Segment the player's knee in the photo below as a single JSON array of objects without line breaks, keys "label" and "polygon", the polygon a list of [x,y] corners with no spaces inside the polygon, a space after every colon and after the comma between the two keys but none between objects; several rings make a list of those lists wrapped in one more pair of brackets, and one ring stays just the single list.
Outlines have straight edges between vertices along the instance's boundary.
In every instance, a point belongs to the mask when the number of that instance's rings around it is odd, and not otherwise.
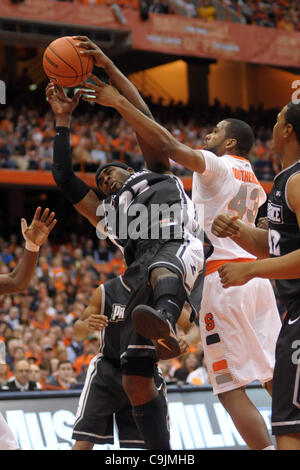
[{"label": "player's knee", "polygon": [[221,403],[224,407],[226,409],[233,403],[231,402],[236,402],[241,393],[245,393],[245,388],[243,387],[225,392],[223,392],[218,394],[218,398]]},{"label": "player's knee", "polygon": [[130,376],[122,375],[122,384],[125,392],[132,405],[135,406],[143,404],[148,402],[154,399],[157,394],[157,390],[155,386],[154,379],[152,378],[137,376]]},{"label": "player's knee", "polygon": [[155,286],[158,281],[166,277],[178,277],[176,274],[164,267],[159,267],[151,270],[150,275],[150,282],[153,288]]},{"label": "player's knee", "polygon": [[151,397],[156,390],[154,382],[154,364],[152,358],[131,358],[122,368],[122,384],[125,392],[131,401],[135,401],[141,397]]},{"label": "player's knee", "polygon": [[94,446],[94,443],[89,442],[85,441],[76,441],[72,449],[73,450],[92,450]]}]

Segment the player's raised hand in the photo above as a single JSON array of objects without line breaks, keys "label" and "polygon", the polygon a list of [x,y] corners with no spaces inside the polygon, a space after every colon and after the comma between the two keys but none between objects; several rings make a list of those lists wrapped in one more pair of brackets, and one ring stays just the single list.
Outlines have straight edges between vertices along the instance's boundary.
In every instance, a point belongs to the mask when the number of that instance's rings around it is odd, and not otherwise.
[{"label": "player's raised hand", "polygon": [[94,83],[84,82],[83,85],[85,88],[81,89],[80,92],[84,101],[92,101],[105,106],[111,107],[115,107],[117,104],[121,95],[116,88],[103,82],[95,76],[91,74],[89,77],[93,80]]},{"label": "player's raised hand", "polygon": [[80,50],[80,54],[85,56],[89,56],[93,57],[96,66],[104,68],[111,62],[110,60],[98,46],[91,40],[86,36],[73,36],[72,38],[77,41],[77,47],[78,47],[85,50]]},{"label": "player's raised hand", "polygon": [[215,218],[212,225],[212,233],[219,238],[223,238],[235,236],[238,237],[240,232],[240,226],[238,221],[239,217],[230,215],[231,214],[220,214],[217,216]]},{"label": "player's raised hand", "polygon": [[253,272],[253,267],[255,262],[239,262],[237,263],[227,263],[220,267],[218,271],[223,288],[228,288],[234,286],[240,286],[246,283],[254,277]]},{"label": "player's raised hand", "polygon": [[60,85],[53,83],[55,82],[50,82],[46,88],[46,98],[50,104],[53,111],[56,116],[67,115],[71,115],[73,111],[77,106],[80,98],[80,93],[78,89],[72,98],[67,97],[63,89]]},{"label": "player's raised hand", "polygon": [[96,314],[92,314],[87,320],[89,330],[100,330],[105,329],[108,325],[108,317],[104,315]]},{"label": "player's raised hand", "polygon": [[[26,242],[26,246],[32,246],[32,248],[39,247],[45,242],[49,234],[56,224],[55,213],[50,211],[47,207],[41,215],[41,207],[37,207],[34,217],[30,225],[28,227],[26,221],[23,217],[21,220],[21,227],[23,236]],[[32,250],[35,251],[35,249]]]}]

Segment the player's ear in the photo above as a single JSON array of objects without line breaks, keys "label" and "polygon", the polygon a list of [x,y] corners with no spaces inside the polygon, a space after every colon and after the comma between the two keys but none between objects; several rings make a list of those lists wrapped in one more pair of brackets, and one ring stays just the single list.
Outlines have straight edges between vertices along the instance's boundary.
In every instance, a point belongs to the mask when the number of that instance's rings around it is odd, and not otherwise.
[{"label": "player's ear", "polygon": [[131,174],[135,173],[135,170],[133,168],[129,167],[128,166],[127,171]]},{"label": "player's ear", "polygon": [[226,139],[225,146],[225,148],[227,152],[231,152],[236,148],[237,144],[237,140],[234,138],[228,138],[230,139]]}]

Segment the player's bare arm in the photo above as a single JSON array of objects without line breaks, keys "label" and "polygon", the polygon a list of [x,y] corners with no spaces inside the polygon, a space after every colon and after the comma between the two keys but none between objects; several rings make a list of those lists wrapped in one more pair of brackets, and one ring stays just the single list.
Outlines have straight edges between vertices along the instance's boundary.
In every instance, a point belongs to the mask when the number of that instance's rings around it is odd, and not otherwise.
[{"label": "player's bare arm", "polygon": [[227,213],[216,215],[213,222],[212,229],[212,233],[219,238],[224,238],[229,237],[236,243],[250,253],[254,255],[258,258],[264,258],[269,257],[268,236],[268,230],[247,225],[240,220],[239,220],[238,216],[233,216]]},{"label": "player's bare arm", "polygon": [[[77,93],[71,98],[67,97],[64,92],[62,87],[57,86],[53,83],[49,83],[46,88],[46,96],[54,114],[57,128],[61,128],[59,134],[57,131],[56,140],[54,146],[54,153],[53,176],[57,184],[60,188],[71,201],[73,205],[79,213],[88,219],[92,225],[96,227],[100,220],[96,214],[100,201],[95,192],[81,179],[76,176],[73,171],[71,157],[68,131],[70,128],[72,113],[77,106],[81,95]],[[56,142],[59,136],[60,142]]]},{"label": "player's bare arm", "polygon": [[101,287],[98,287],[93,294],[89,305],[83,312],[80,318],[75,322],[74,326],[74,330],[73,334],[76,341],[80,341],[86,338],[91,331],[95,331],[100,330],[106,328],[108,324],[108,320],[107,316],[100,314],[101,310],[102,298],[102,292]]},{"label": "player's bare arm", "polygon": [[153,119],[151,112],[147,105],[142,98],[139,92],[132,82],[123,74],[109,57],[103,52],[99,46],[92,41],[86,36],[73,36],[74,40],[78,41],[77,46],[82,49],[80,53],[85,56],[89,56],[94,57],[95,65],[104,69],[104,70],[110,79],[112,85],[116,88],[138,109],[146,115]]},{"label": "player's bare arm", "polygon": [[[80,47],[80,53],[85,56],[89,56],[94,57],[95,65],[104,69],[109,78],[112,85],[131,103],[144,114],[153,120],[153,117],[149,108],[143,99],[135,86],[118,68],[114,63],[101,49],[101,48],[92,41],[87,36],[75,36],[72,38],[78,41],[78,47]],[[163,171],[170,169],[159,166],[159,156],[155,148],[144,140],[139,134],[136,134],[137,139],[149,169],[153,171],[163,169]]]},{"label": "player's bare arm", "polygon": [[[238,266],[233,263],[226,264],[219,268],[219,272],[223,286],[226,288],[232,286],[240,285],[244,284],[254,277],[258,277],[270,279],[295,279],[300,278],[300,250],[296,250],[286,255],[267,259],[262,259],[248,263],[242,263]],[[298,225],[300,230],[300,175],[298,174],[292,177],[288,185],[287,192],[288,201],[290,206],[297,216]]]},{"label": "player's bare arm", "polygon": [[92,76],[95,86],[85,82],[85,86],[95,91],[91,97],[86,95],[82,98],[87,101],[93,101],[105,106],[112,107],[117,110],[126,121],[132,126],[135,131],[146,143],[152,147],[159,156],[160,163],[169,169],[169,157],[186,167],[194,171],[201,173],[205,171],[205,162],[202,151],[194,150],[176,140],[169,131],[145,115],[140,111],[113,87],[104,83],[94,76]]},{"label": "player's bare arm", "polygon": [[34,217],[30,225],[28,227],[25,219],[21,219],[22,234],[25,240],[25,249],[22,257],[18,264],[12,272],[4,275],[0,275],[0,295],[6,294],[20,292],[26,288],[35,271],[40,246],[45,242],[49,234],[56,224],[55,213],[46,208],[41,215],[41,207],[37,207]]}]

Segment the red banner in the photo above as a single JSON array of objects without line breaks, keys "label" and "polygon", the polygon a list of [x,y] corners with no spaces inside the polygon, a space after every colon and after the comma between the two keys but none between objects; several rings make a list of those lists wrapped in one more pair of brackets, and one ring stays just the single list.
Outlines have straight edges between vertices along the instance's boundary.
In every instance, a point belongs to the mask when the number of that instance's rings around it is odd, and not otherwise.
[{"label": "red banner", "polygon": [[[209,22],[199,19],[193,19],[175,15],[167,15],[151,14],[148,21],[136,21],[132,32],[133,36],[133,48],[137,49],[157,51],[174,54],[220,59],[227,59],[231,60],[272,65],[295,66],[300,66],[300,33],[268,28],[225,22]],[[125,15],[128,19],[133,16],[133,12],[129,12]]]},{"label": "red banner", "polygon": [[83,26],[89,26],[110,27],[123,29],[115,17],[113,11],[110,7],[98,5],[83,5],[78,2],[60,2],[52,0],[26,0],[22,3],[13,5],[9,0],[0,0],[0,17],[33,20],[33,21],[59,23],[70,24],[75,24]]},{"label": "red banner", "polygon": [[52,0],[27,0],[23,3],[14,5],[8,0],[0,0],[0,17],[16,18],[44,22],[59,23],[106,28],[114,28],[132,31],[133,49],[161,52],[183,56],[194,56],[217,59],[226,59],[254,63],[296,67],[300,65],[300,33],[276,29],[225,22],[207,22],[203,20],[174,15],[150,14],[148,21],[142,21],[138,11],[126,9],[122,10],[127,22],[124,26],[115,17],[113,11],[110,7],[98,5],[83,5],[78,2],[56,2]]}]

